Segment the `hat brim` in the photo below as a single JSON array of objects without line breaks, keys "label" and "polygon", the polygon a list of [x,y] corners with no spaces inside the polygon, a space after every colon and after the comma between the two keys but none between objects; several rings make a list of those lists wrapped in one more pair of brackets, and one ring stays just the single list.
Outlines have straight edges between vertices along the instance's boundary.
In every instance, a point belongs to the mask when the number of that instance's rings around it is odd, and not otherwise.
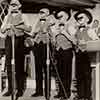
[{"label": "hat brim", "polygon": [[19,8],[21,8],[21,5],[13,4],[13,3],[9,5],[14,7],[15,6],[17,6]]},{"label": "hat brim", "polygon": [[78,15],[83,14],[84,14],[88,17],[89,21],[86,23],[89,24],[92,22],[93,18],[91,13],[87,10],[79,10],[74,16],[75,20],[78,21]]}]

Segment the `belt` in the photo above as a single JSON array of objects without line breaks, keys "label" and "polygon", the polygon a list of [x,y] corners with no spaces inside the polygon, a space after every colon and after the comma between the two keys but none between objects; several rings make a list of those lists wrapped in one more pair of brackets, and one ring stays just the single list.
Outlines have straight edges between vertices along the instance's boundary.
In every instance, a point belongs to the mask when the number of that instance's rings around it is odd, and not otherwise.
[{"label": "belt", "polygon": [[[17,31],[17,33],[15,30],[14,35],[15,33],[16,37],[23,36],[24,34],[25,33],[21,31]],[[7,36],[11,37],[11,30],[8,30],[7,32]]]},{"label": "belt", "polygon": [[35,41],[36,44],[48,44],[46,42],[40,41],[39,42]]},{"label": "belt", "polygon": [[41,45],[45,45],[47,44],[42,42],[44,41],[40,41],[38,44],[36,41],[34,45],[37,46]]},{"label": "belt", "polygon": [[70,47],[66,49],[60,48],[56,51],[61,51],[72,50],[72,47]]},{"label": "belt", "polygon": [[68,50],[68,49],[72,48],[72,46],[68,46],[64,48],[62,47],[57,47],[56,50],[58,51],[60,49],[64,50]]}]

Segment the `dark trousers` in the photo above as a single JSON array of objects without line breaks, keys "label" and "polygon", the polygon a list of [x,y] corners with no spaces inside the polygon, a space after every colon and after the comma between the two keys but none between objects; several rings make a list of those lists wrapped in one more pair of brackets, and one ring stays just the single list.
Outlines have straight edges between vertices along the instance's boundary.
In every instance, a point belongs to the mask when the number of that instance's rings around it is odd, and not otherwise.
[{"label": "dark trousers", "polygon": [[91,94],[91,73],[90,60],[87,52],[83,52],[79,51],[80,52],[76,53],[76,76],[78,85],[77,86],[79,98],[85,98],[86,100],[86,98],[90,100]]},{"label": "dark trousers", "polygon": [[[70,93],[71,93],[70,89],[71,85],[72,71],[72,58],[73,56],[72,49],[65,50],[61,49],[60,48],[58,52],[57,50],[57,54],[56,58],[57,60],[57,64],[58,72],[62,82],[65,89],[65,91],[67,95],[68,99],[70,97]],[[65,94],[63,89],[61,83],[59,83],[59,94],[64,97],[65,97]]]},{"label": "dark trousers", "polygon": [[[17,87],[17,88],[19,91],[23,89],[24,87],[24,77],[25,79],[24,74],[24,36],[18,36],[20,37],[15,37],[15,69],[16,75],[15,76]],[[11,63],[12,55],[12,44],[11,37],[7,36],[6,40],[5,41],[5,46],[6,60],[6,64],[8,79],[8,90],[11,91],[12,91],[12,67]]]},{"label": "dark trousers", "polygon": [[[47,67],[46,63],[47,53],[47,47],[45,43],[44,45],[41,41],[39,44],[35,43],[33,50],[34,51],[35,59],[35,67],[36,71],[35,69],[36,75],[36,92],[42,94],[43,94],[43,72],[44,70],[45,82],[45,95],[47,98]],[[49,94],[50,96],[50,90],[51,82],[49,81]],[[50,78],[51,75],[50,74],[49,72],[49,76],[50,75],[49,78]],[[48,71],[50,72],[50,70]],[[52,79],[50,79],[48,79],[50,80]]]}]

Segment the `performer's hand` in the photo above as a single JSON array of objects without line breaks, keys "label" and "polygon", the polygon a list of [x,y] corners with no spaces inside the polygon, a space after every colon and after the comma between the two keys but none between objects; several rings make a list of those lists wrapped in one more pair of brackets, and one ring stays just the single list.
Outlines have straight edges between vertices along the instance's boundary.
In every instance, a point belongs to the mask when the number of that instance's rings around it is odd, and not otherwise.
[{"label": "performer's hand", "polygon": [[6,24],[8,25],[5,25],[2,29],[1,27],[1,32],[4,33],[8,30],[10,29],[10,25]]},{"label": "performer's hand", "polygon": [[6,26],[5,24],[5,29],[7,30],[11,29],[11,24],[7,24]]},{"label": "performer's hand", "polygon": [[0,33],[0,37],[2,38],[6,38],[6,34],[4,34]]},{"label": "performer's hand", "polygon": [[79,43],[81,45],[85,45],[86,43],[86,41],[84,40],[80,40]]},{"label": "performer's hand", "polygon": [[13,36],[15,33],[15,26],[13,25],[9,26],[11,27],[11,31],[12,31],[10,34],[10,36]]},{"label": "performer's hand", "polygon": [[3,25],[1,27],[0,31],[1,33],[5,33],[6,31],[10,30],[10,24],[3,23]]},{"label": "performer's hand", "polygon": [[10,26],[13,31],[15,30],[15,26],[13,25]]},{"label": "performer's hand", "polygon": [[55,40],[51,40],[52,46],[55,47],[56,47],[56,41]]},{"label": "performer's hand", "polygon": [[80,48],[83,52],[86,51],[86,41],[82,40],[80,40],[79,43]]}]

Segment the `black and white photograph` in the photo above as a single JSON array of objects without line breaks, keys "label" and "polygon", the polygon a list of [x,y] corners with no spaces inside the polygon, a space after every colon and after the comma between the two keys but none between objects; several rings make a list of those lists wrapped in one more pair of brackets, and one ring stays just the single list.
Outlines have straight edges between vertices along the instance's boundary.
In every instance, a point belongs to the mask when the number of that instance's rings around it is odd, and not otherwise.
[{"label": "black and white photograph", "polygon": [[0,100],[100,100],[100,0],[0,0]]}]

